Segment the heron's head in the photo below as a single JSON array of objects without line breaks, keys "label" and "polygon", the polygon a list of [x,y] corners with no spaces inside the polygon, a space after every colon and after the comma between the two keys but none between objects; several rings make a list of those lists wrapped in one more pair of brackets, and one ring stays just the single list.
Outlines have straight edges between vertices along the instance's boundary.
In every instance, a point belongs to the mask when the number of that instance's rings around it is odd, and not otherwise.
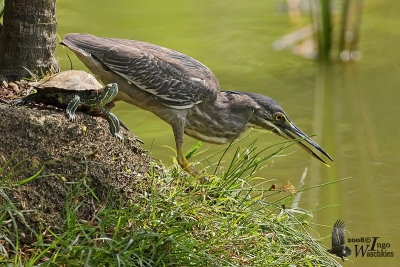
[{"label": "heron's head", "polygon": [[282,108],[277,102],[270,98],[262,95],[250,93],[244,93],[248,96],[256,103],[254,110],[249,122],[255,127],[269,130],[280,136],[281,136],[290,140],[298,140],[298,144],[304,149],[326,165],[329,165],[312,149],[316,149],[330,160],[333,161],[331,157],[315,142],[294,124]]}]

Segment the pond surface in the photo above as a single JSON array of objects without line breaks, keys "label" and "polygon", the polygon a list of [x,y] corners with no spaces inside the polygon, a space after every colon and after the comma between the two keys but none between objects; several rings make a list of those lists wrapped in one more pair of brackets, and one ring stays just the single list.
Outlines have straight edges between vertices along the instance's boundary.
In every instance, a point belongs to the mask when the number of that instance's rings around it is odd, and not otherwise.
[{"label": "pond surface", "polygon": [[[399,149],[400,145],[399,102],[400,52],[399,15],[400,1],[369,1],[365,5],[362,19],[360,47],[362,58],[359,62],[335,65],[328,68],[319,67],[314,61],[299,57],[287,51],[275,51],[272,46],[273,42],[296,28],[290,21],[283,7],[284,1],[215,1],[174,0],[166,1],[97,1],[59,0],[57,4],[58,22],[58,32],[61,37],[70,32],[90,33],[100,36],[141,40],[178,50],[197,59],[211,68],[219,80],[221,89],[256,92],[273,98],[282,106],[299,128],[309,134],[317,134],[313,138],[336,160],[329,169],[303,151],[294,146],[284,151],[285,157],[277,157],[267,163],[257,175],[278,185],[288,180],[297,187],[304,169],[308,169],[304,185],[308,187],[331,182],[345,178],[349,179],[307,191],[303,194],[299,207],[314,211],[312,224],[320,234],[324,244],[328,247],[333,223],[340,218],[346,221],[347,238],[379,236],[378,242],[390,243],[389,251],[395,251],[395,258],[361,258],[354,255],[354,244],[350,244],[353,254],[350,258],[354,266],[397,266],[400,241],[400,207],[399,203],[400,171]],[[125,103],[118,103],[114,110],[117,116],[145,143],[144,147],[163,162],[170,164],[175,154],[170,148],[175,146],[171,127],[152,114]],[[246,141],[258,139],[257,147],[262,148],[283,140],[271,133],[248,131],[239,146],[246,147]],[[83,64],[66,49],[58,47],[56,52],[63,70],[71,68],[65,53],[71,55],[74,69],[86,69]],[[207,150],[193,160],[200,162],[205,155],[224,148],[216,145],[203,144],[201,150]],[[186,136],[185,143],[186,151],[197,141]]]}]

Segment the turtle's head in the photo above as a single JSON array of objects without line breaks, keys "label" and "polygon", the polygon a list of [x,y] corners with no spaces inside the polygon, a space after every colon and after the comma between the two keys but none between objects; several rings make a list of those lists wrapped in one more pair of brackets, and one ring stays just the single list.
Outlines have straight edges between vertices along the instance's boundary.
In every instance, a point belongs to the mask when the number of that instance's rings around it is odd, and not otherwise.
[{"label": "turtle's head", "polygon": [[112,101],[116,96],[118,93],[118,87],[117,83],[112,83],[105,85],[105,87],[104,88],[99,90],[99,98],[103,105],[108,103]]}]

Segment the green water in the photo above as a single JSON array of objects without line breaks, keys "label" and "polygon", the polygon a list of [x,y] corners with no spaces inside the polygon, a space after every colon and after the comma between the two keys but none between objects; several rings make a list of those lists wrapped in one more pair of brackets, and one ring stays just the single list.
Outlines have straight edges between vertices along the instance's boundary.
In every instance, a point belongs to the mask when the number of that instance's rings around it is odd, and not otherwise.
[{"label": "green water", "polygon": [[[399,99],[400,56],[399,45],[400,41],[398,12],[400,5],[397,1],[367,1],[362,19],[360,47],[363,60],[351,64],[335,66],[327,69],[319,68],[314,61],[301,58],[286,51],[275,51],[271,45],[274,41],[294,29],[286,13],[282,12],[282,1],[192,1],[159,1],[93,1],[59,0],[57,4],[58,22],[58,32],[61,37],[70,32],[90,33],[100,36],[141,40],[178,50],[199,60],[211,68],[219,80],[221,89],[257,92],[274,98],[286,111],[295,123],[308,134],[318,134],[314,139],[336,160],[328,169],[296,146],[285,151],[286,157],[278,157],[269,162],[258,175],[278,185],[287,179],[297,186],[304,169],[308,168],[305,186],[312,186],[348,177],[346,181],[309,191],[302,196],[300,207],[314,210],[313,225],[321,235],[326,246],[330,246],[330,235],[333,222],[340,218],[346,221],[347,236],[352,238],[372,236],[380,237],[379,242],[391,243],[390,251],[395,251],[395,258],[365,258],[350,256],[355,266],[395,265],[399,261],[400,229],[399,217],[400,213],[398,191],[400,184],[399,138],[400,130],[399,122],[400,106],[396,103]],[[175,147],[171,128],[152,114],[124,103],[117,103],[115,114],[145,143],[144,147],[168,165],[175,153],[167,147]],[[250,131],[242,144],[258,138],[257,146],[261,148],[283,140],[273,134]],[[57,47],[57,53],[62,69],[69,69],[68,52],[76,69],[86,69],[67,49]],[[222,148],[221,146],[203,144],[202,149],[207,151],[194,159],[199,161],[206,155]],[[196,141],[186,136],[184,148],[189,149]]]}]

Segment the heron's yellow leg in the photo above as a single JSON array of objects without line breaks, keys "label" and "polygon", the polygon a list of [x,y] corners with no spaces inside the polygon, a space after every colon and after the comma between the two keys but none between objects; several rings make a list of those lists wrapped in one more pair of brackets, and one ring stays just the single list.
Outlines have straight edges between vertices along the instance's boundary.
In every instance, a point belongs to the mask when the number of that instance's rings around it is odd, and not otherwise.
[{"label": "heron's yellow leg", "polygon": [[200,175],[200,172],[195,169],[192,162],[188,161],[185,157],[183,153],[182,149],[177,147],[177,159],[179,164],[184,170],[192,175],[192,176],[197,177]]},{"label": "heron's yellow leg", "polygon": [[194,177],[200,180],[201,183],[204,183],[208,181],[207,174],[204,172],[200,172],[195,169],[192,162],[188,161],[184,156],[182,150],[177,149],[177,156],[178,162],[183,169]]},{"label": "heron's yellow leg", "polygon": [[194,177],[199,178],[201,182],[203,182],[207,181],[205,174],[198,171],[194,168],[193,163],[187,160],[184,155],[183,148],[184,136],[184,132],[183,123],[181,123],[177,122],[176,124],[172,126],[174,133],[176,145],[177,153],[177,160],[179,164],[183,169]]}]

